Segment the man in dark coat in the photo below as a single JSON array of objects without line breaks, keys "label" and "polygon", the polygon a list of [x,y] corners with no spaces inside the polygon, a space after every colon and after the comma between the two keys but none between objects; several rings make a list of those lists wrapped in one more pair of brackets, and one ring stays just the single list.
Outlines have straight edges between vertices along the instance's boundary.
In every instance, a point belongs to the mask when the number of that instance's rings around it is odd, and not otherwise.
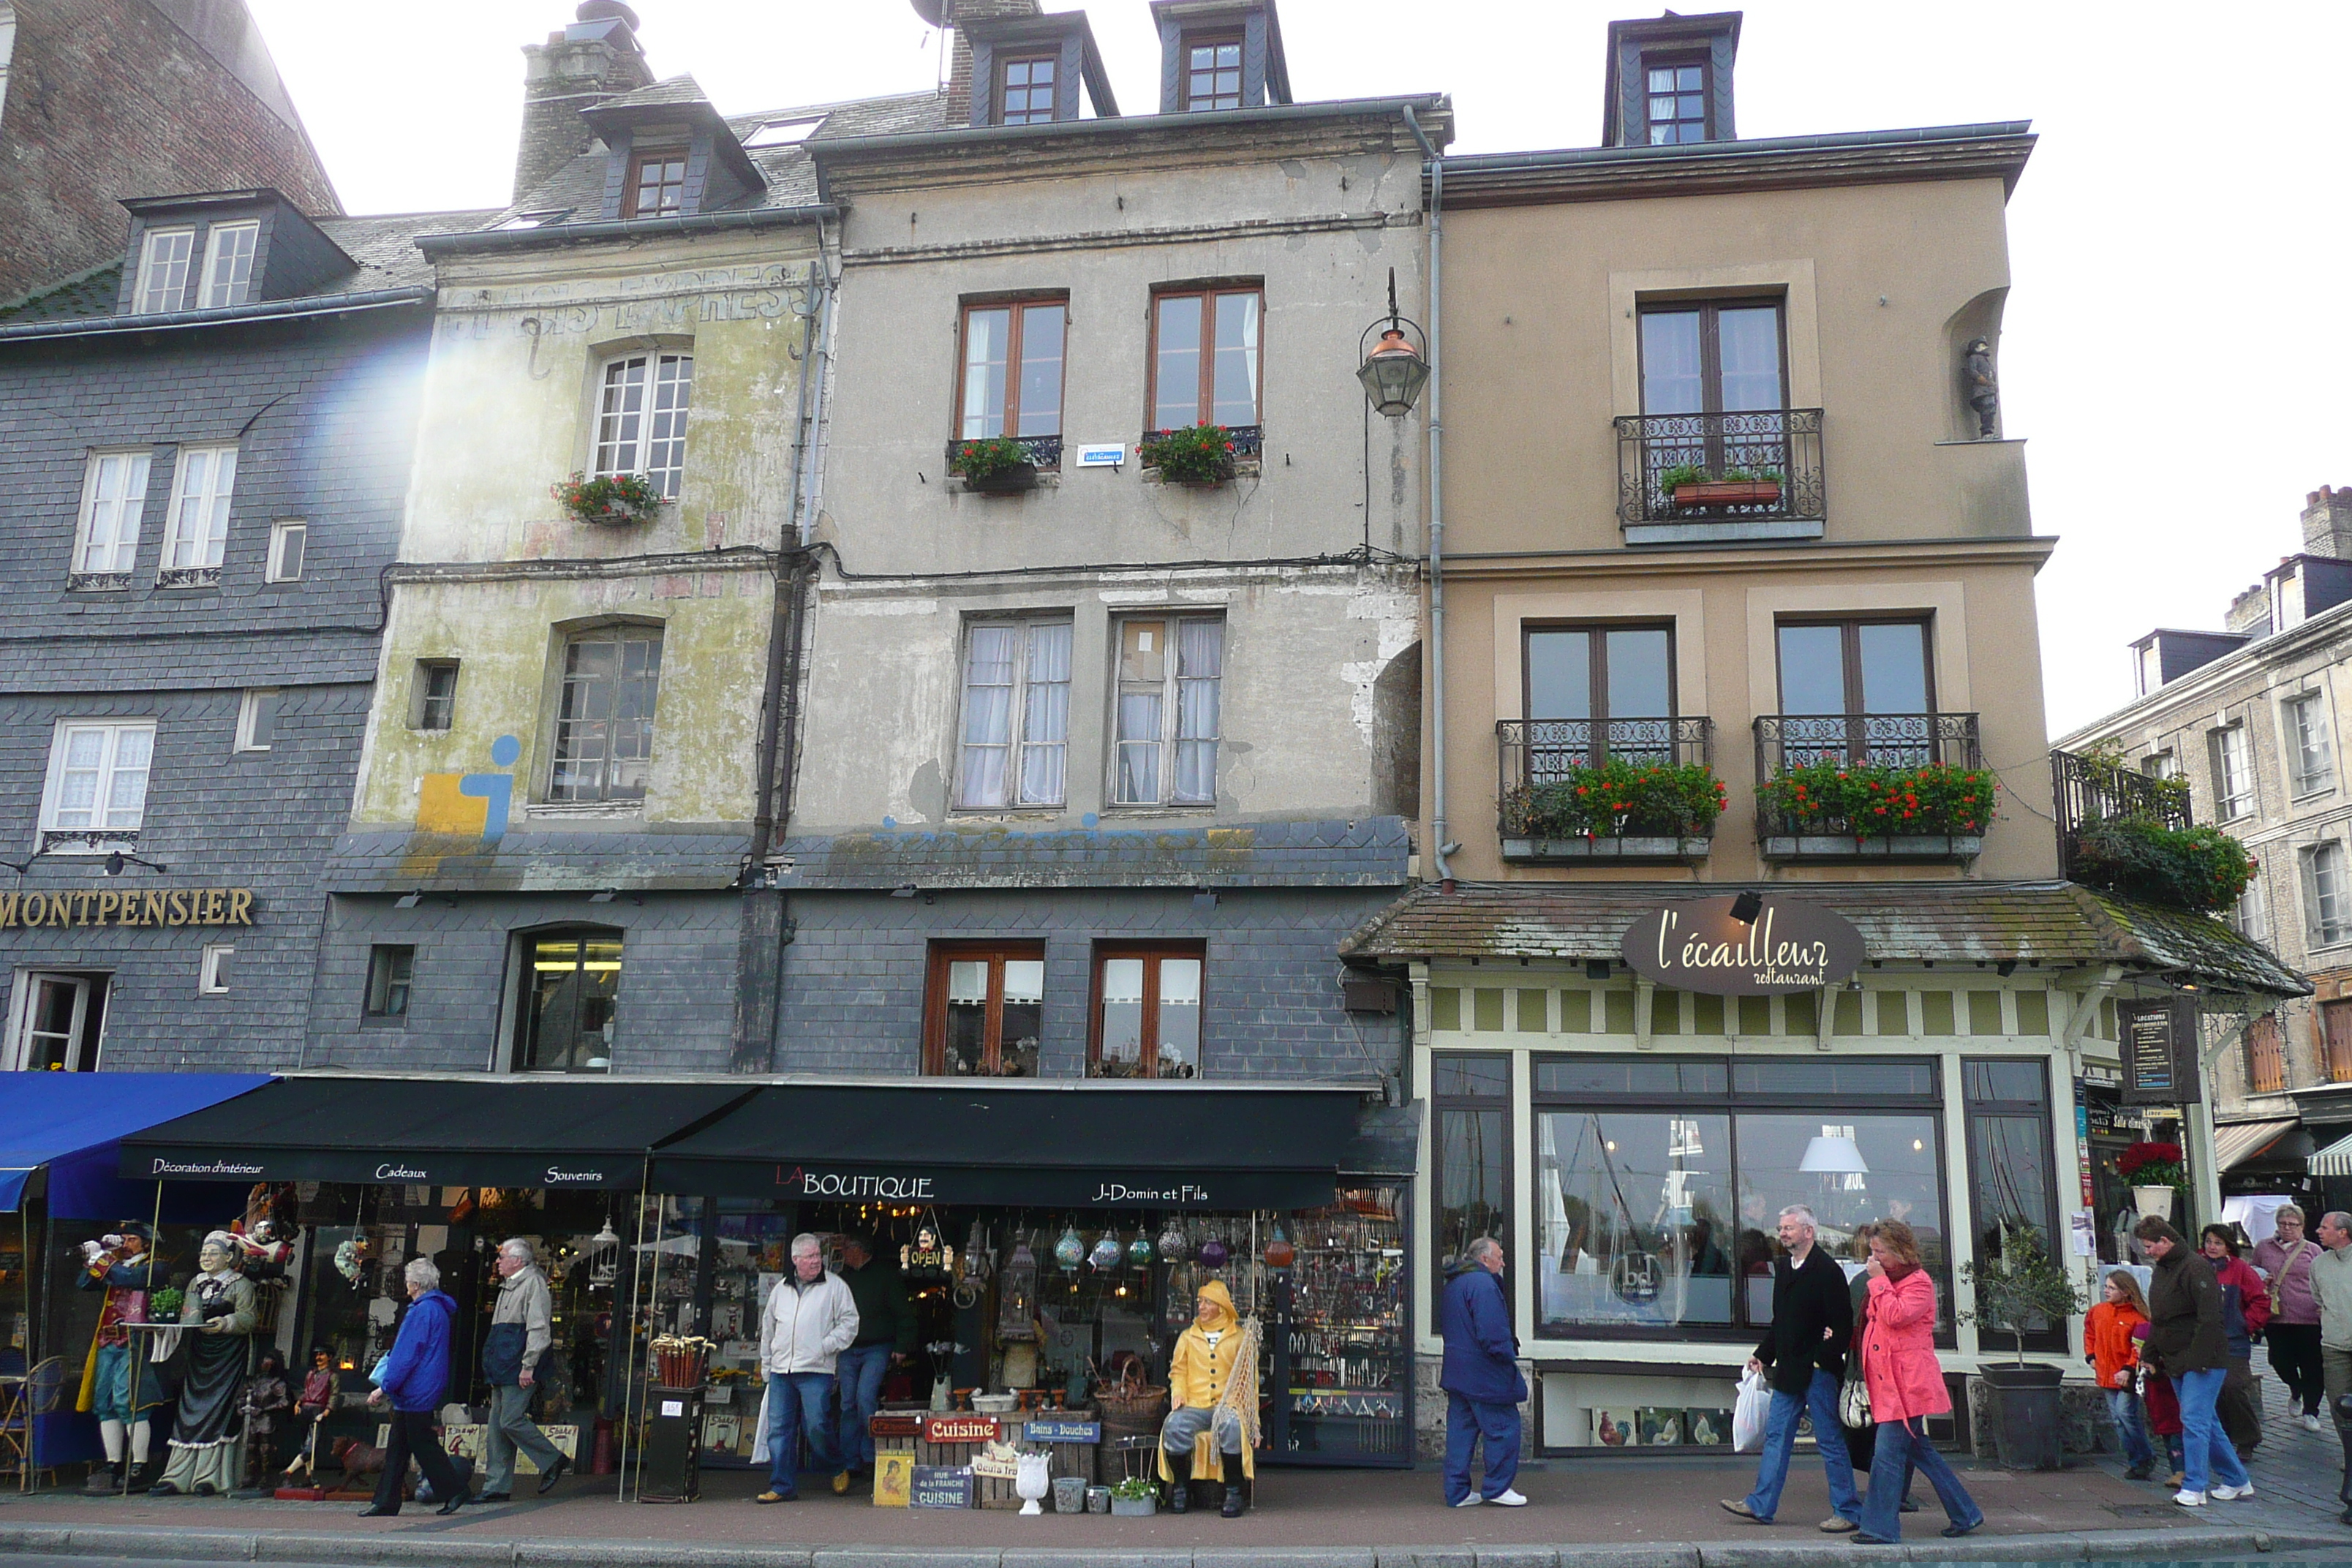
[{"label": "man in dark coat", "polygon": [[1744,1500],[1722,1501],[1725,1510],[1759,1523],[1773,1523],[1786,1480],[1800,1416],[1810,1414],[1815,1440],[1826,1470],[1832,1513],[1819,1528],[1829,1533],[1847,1533],[1858,1529],[1860,1504],[1837,1408],[1845,1352],[1852,1334],[1853,1310],[1848,1283],[1838,1263],[1815,1245],[1816,1221],[1810,1208],[1794,1205],[1780,1211],[1777,1230],[1785,1253],[1774,1262],[1773,1321],[1747,1365],[1750,1372],[1768,1372],[1774,1390],[1755,1489]]},{"label": "man in dark coat", "polygon": [[870,1428],[888,1369],[909,1362],[917,1343],[918,1320],[905,1279],[895,1264],[876,1256],[871,1242],[860,1233],[844,1238],[842,1279],[848,1286],[858,1314],[858,1336],[835,1362],[839,1394],[839,1445],[843,1468],[835,1478],[834,1489],[840,1494],[870,1479],[876,1449]]},{"label": "man in dark coat", "polygon": [[[1444,1496],[1449,1506],[1465,1507],[1486,1501],[1510,1507],[1523,1506],[1528,1500],[1514,1489],[1521,1443],[1518,1406],[1529,1392],[1517,1366],[1517,1342],[1511,1331],[1499,1278],[1505,1263],[1502,1244],[1489,1237],[1474,1240],[1450,1271],[1441,1304],[1440,1330],[1444,1350],[1440,1384],[1448,1400],[1447,1449],[1444,1477]],[[1484,1484],[1475,1492],[1470,1482],[1472,1450],[1482,1438],[1485,1444]]]},{"label": "man in dark coat", "polygon": [[2142,1364],[2171,1380],[2179,1403],[2183,1432],[2184,1483],[2174,1501],[2189,1508],[2251,1496],[2254,1492],[2246,1471],[2218,1417],[2216,1403],[2226,1376],[2228,1359],[2224,1293],[2209,1261],[2195,1253],[2168,1223],[2152,1215],[2142,1218],[2133,1231],[2152,1261],[2148,1337],[2142,1352]]}]

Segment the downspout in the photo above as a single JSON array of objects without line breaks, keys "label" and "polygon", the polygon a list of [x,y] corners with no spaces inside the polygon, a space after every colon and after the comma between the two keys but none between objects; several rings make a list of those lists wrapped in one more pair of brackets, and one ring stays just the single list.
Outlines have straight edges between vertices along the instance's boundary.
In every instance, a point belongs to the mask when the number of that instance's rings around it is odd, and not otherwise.
[{"label": "downspout", "polygon": [[1456,884],[1447,857],[1459,846],[1448,841],[1447,804],[1444,557],[1442,287],[1444,159],[1424,132],[1411,105],[1402,108],[1404,121],[1423,151],[1431,180],[1429,262],[1427,430],[1430,451],[1430,497],[1427,563],[1430,582],[1430,639],[1432,763],[1431,773],[1431,833],[1433,858],[1443,891],[1452,894]]}]

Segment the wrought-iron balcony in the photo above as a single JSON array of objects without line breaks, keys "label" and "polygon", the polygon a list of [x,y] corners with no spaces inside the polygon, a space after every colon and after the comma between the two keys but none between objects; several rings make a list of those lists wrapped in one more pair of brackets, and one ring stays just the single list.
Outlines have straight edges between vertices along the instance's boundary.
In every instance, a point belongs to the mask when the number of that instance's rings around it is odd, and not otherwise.
[{"label": "wrought-iron balcony", "polygon": [[[1590,795],[1576,796],[1578,786],[1592,787],[1592,770],[1614,762],[1637,767],[1711,768],[1711,721],[1703,716],[1615,720],[1507,720],[1497,722],[1499,833],[1503,859],[1522,863],[1580,863],[1594,861],[1691,861],[1706,858],[1711,845],[1712,812],[1705,827],[1595,812]],[[1704,784],[1686,780],[1678,789],[1711,788],[1711,771]]]},{"label": "wrought-iron balcony", "polygon": [[[1977,713],[1927,714],[1766,715],[1756,718],[1757,829],[1761,853],[1767,860],[1950,860],[1974,858],[1994,810],[1993,780],[1983,770]],[[1961,774],[1922,775],[1927,769],[1961,770]]]},{"label": "wrought-iron balcony", "polygon": [[2185,829],[2195,825],[2186,784],[2147,776],[2126,764],[2053,749],[2051,753],[2057,833],[2062,875],[2075,880],[2084,867],[2080,836],[2085,825],[2095,822],[2139,821],[2171,829]]},{"label": "wrought-iron balcony", "polygon": [[[1236,425],[1225,426],[1234,458],[1237,461],[1255,461],[1261,458],[1263,447],[1263,426],[1254,425],[1244,426]],[[1139,443],[1139,452],[1142,444],[1175,434],[1174,429],[1155,429],[1144,431]]]},{"label": "wrought-iron balcony", "polygon": [[1825,508],[1821,408],[1621,416],[1614,420],[1620,456],[1619,515],[1629,543],[1820,537]]},{"label": "wrought-iron balcony", "polygon": [[[1036,470],[1058,470],[1062,460],[1063,436],[1055,434],[1013,437],[1024,450],[1028,463]],[[946,448],[946,457],[950,468],[961,450],[971,437],[949,440]]]}]

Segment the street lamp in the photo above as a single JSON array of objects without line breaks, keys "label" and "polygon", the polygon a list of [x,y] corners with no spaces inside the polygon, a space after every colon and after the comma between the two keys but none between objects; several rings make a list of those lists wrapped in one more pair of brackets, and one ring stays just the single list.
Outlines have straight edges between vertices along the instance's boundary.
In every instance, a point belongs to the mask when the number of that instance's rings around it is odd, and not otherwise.
[{"label": "street lamp", "polygon": [[1394,268],[1389,275],[1389,310],[1385,327],[1377,322],[1361,335],[1367,342],[1377,330],[1380,342],[1366,353],[1357,374],[1370,405],[1378,413],[1393,417],[1411,413],[1432,372],[1422,350],[1407,339],[1407,327],[1415,337],[1422,337],[1420,327],[1402,317],[1397,309]]}]

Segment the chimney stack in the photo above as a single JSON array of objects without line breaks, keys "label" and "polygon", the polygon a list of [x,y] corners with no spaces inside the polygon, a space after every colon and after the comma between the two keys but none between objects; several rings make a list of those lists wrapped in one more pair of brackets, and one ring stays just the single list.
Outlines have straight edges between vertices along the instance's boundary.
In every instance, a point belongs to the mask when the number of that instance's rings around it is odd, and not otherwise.
[{"label": "chimney stack", "polygon": [[944,110],[948,129],[969,126],[971,113],[973,60],[961,24],[972,21],[1007,17],[1025,17],[1042,15],[1041,0],[948,0],[943,24],[952,29],[950,65]]},{"label": "chimney stack", "polygon": [[2352,559],[2352,487],[2336,488],[2324,487],[2308,493],[2302,521],[2305,553],[2341,559]]},{"label": "chimney stack", "polygon": [[549,36],[545,45],[524,45],[527,66],[524,114],[512,199],[519,202],[591,146],[593,137],[579,112],[605,100],[650,85],[653,76],[635,37],[639,18],[623,0],[582,0],[573,24]]}]

